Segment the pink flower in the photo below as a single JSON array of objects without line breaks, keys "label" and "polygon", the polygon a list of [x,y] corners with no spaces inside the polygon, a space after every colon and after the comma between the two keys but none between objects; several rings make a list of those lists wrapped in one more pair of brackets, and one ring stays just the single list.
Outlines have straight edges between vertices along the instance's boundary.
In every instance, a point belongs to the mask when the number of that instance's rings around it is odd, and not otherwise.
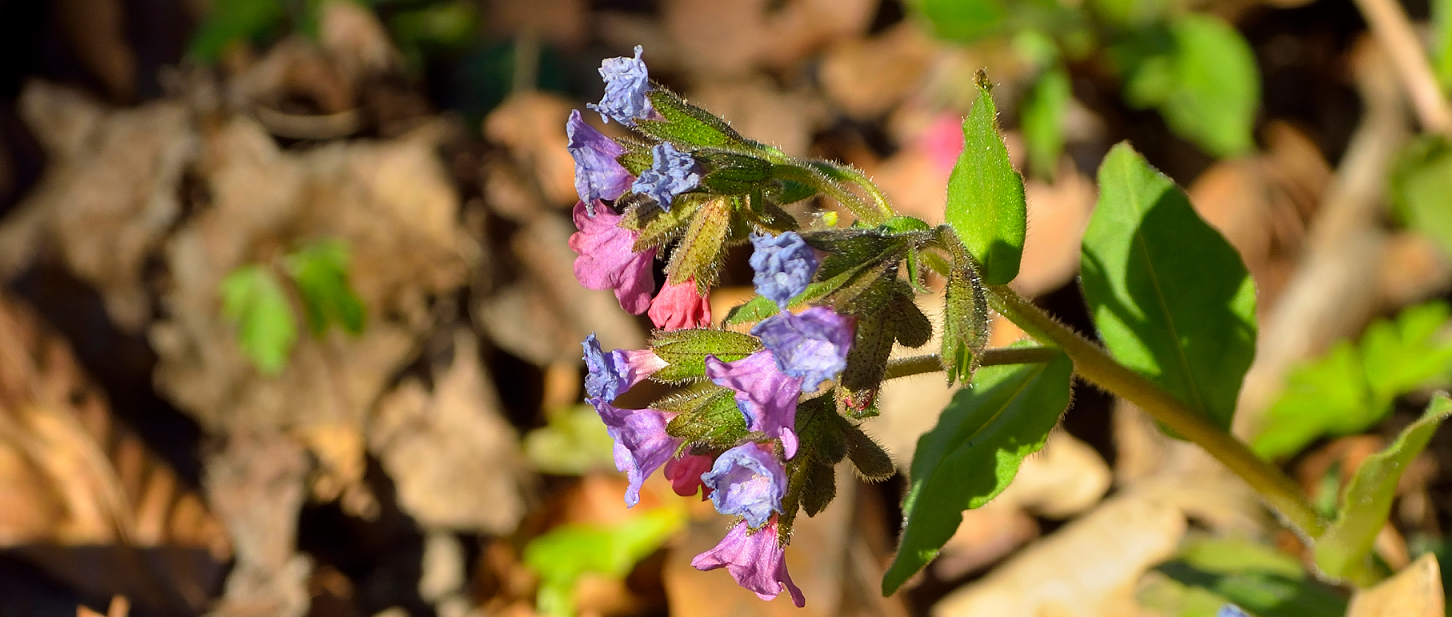
[{"label": "pink flower", "polygon": [[712,319],[710,305],[708,298],[697,293],[697,287],[694,277],[681,283],[665,285],[651,304],[648,315],[657,328],[664,330],[673,330],[710,327]]},{"label": "pink flower", "polygon": [[674,492],[682,497],[689,497],[701,492],[701,497],[703,501],[710,497],[712,489],[704,486],[702,476],[713,468],[714,461],[712,457],[687,453],[676,459],[672,459],[665,464],[664,471],[665,477],[671,481]]},{"label": "pink flower", "polygon": [[781,372],[772,352],[763,350],[728,364],[711,355],[705,356],[705,374],[714,384],[735,390],[734,398],[746,421],[749,430],[762,432],[781,441],[786,459],[794,458],[798,445],[798,438],[794,431],[797,404],[803,382],[801,378],[792,377]]},{"label": "pink flower", "polygon": [[751,531],[746,521],[742,521],[727,534],[717,546],[696,556],[691,563],[694,568],[704,571],[725,567],[740,586],[754,592],[763,600],[773,600],[784,587],[790,594],[795,605],[799,608],[805,606],[805,598],[788,574],[784,560],[784,549],[778,540],[778,519],[774,515],[767,524],[755,532]]},{"label": "pink flower", "polygon": [[638,233],[618,226],[621,217],[599,202],[595,204],[595,213],[591,216],[584,202],[577,202],[572,214],[578,231],[569,238],[569,245],[579,256],[574,263],[574,273],[583,286],[590,289],[612,289],[624,310],[632,314],[642,314],[650,307],[654,285],[651,267],[656,254],[655,247],[641,252],[632,251]]}]

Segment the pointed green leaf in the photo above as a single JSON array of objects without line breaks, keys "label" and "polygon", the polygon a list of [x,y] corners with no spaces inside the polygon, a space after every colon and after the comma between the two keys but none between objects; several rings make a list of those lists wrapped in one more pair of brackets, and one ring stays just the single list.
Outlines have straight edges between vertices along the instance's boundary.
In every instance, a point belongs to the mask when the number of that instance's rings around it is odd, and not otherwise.
[{"label": "pointed green leaf", "polygon": [[958,238],[982,267],[982,277],[986,284],[996,285],[1009,283],[1018,273],[1026,229],[1026,204],[1022,178],[1012,167],[1006,147],[998,131],[996,107],[986,84],[980,83],[979,96],[963,123],[964,148],[950,175],[947,190],[946,220]]},{"label": "pointed green leaf", "polygon": [[309,329],[314,335],[322,335],[331,323],[336,322],[352,335],[362,333],[365,317],[362,304],[349,284],[347,271],[349,259],[348,247],[342,240],[330,239],[309,245],[287,258],[287,270],[297,286]]},{"label": "pointed green leaf", "polygon": [[1083,239],[1081,263],[1084,296],[1107,349],[1120,363],[1142,374],[1222,428],[1229,428],[1241,385],[1255,351],[1255,287],[1240,257],[1224,238],[1197,215],[1184,193],[1125,143],[1114,147],[1099,169],[1100,197]]},{"label": "pointed green leaf", "polygon": [[1039,450],[1069,403],[1072,363],[1061,353],[1048,363],[984,367],[978,372],[973,389],[960,389],[941,415],[936,426],[919,439],[909,476],[911,483],[903,505],[904,525],[899,552],[884,576],[882,590],[888,596],[935,557],[961,523],[963,510],[981,507],[1004,490],[1012,480],[1024,458]]},{"label": "pointed green leaf", "polygon": [[224,316],[236,326],[239,347],[261,373],[272,376],[279,374],[286,365],[288,357],[298,337],[293,313],[285,293],[276,275],[269,269],[261,265],[253,264],[236,269],[225,278],[221,286]]},{"label": "pointed green leaf", "polygon": [[1444,393],[1437,393],[1421,419],[1405,428],[1393,443],[1382,451],[1367,458],[1357,470],[1346,490],[1337,519],[1315,543],[1315,562],[1324,572],[1333,577],[1362,581],[1375,568],[1371,555],[1376,536],[1386,524],[1399,479],[1409,464],[1426,446],[1439,425],[1452,413],[1452,400]]},{"label": "pointed green leaf", "polygon": [[1268,546],[1253,543],[1247,540],[1195,537],[1187,540],[1175,560],[1158,566],[1137,593],[1137,598],[1143,606],[1177,617],[1209,617],[1227,614],[1216,612],[1230,601],[1257,617],[1340,617],[1346,614],[1347,600],[1335,590],[1311,577],[1296,558]]},{"label": "pointed green leaf", "polygon": [[554,615],[573,614],[572,592],[576,581],[583,573],[596,573],[619,579],[628,575],[637,563],[661,547],[686,520],[685,510],[677,508],[651,510],[614,525],[576,524],[561,525],[530,541],[523,550],[523,563],[540,576],[540,611]]}]

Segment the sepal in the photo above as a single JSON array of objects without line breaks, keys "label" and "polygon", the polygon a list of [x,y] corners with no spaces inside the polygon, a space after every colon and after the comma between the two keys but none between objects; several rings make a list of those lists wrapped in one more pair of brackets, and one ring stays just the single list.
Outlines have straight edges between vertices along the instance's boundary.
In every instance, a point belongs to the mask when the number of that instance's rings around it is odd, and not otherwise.
[{"label": "sepal", "polygon": [[657,331],[652,338],[651,347],[655,354],[667,363],[666,367],[652,375],[651,379],[665,383],[676,383],[699,380],[705,377],[705,357],[712,354],[724,362],[731,362],[745,357],[761,349],[761,343],[756,337],[736,332],[711,329],[682,329],[671,331]]},{"label": "sepal", "polygon": [[964,261],[956,265],[950,274],[946,289],[942,344],[939,358],[950,386],[955,380],[965,384],[969,383],[978,364],[978,357],[988,343],[989,331],[989,317],[986,293],[976,269],[972,263]]}]

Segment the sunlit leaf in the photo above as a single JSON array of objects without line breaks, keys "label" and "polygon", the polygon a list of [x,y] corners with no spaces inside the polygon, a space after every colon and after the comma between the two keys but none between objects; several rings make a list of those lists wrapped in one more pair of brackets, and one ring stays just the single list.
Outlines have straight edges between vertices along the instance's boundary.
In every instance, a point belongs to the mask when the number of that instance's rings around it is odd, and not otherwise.
[{"label": "sunlit leaf", "polygon": [[1040,76],[1025,98],[1021,110],[1021,128],[1028,151],[1031,168],[1037,176],[1047,178],[1054,177],[1058,159],[1064,147],[1064,118],[1072,95],[1069,77],[1063,67],[1056,67]]},{"label": "sunlit leaf", "polygon": [[1412,229],[1429,237],[1437,243],[1447,255],[1452,255],[1452,146],[1443,137],[1429,136],[1416,140],[1408,146],[1398,159],[1388,180],[1395,213]]},{"label": "sunlit leaf", "polygon": [[236,326],[239,348],[263,374],[276,376],[285,368],[290,353],[298,338],[292,310],[285,293],[276,275],[269,268],[254,264],[236,269],[225,278],[221,286],[224,316]]},{"label": "sunlit leaf", "polygon": [[1452,92],[1452,0],[1431,0],[1431,16],[1433,53],[1436,75],[1445,92]]},{"label": "sunlit leaf", "polygon": [[330,239],[310,244],[287,258],[287,269],[298,288],[309,330],[315,335],[324,334],[331,323],[337,323],[351,334],[360,334],[364,328],[365,316],[363,306],[348,281],[349,251],[343,240]]},{"label": "sunlit leaf", "polygon": [[1399,479],[1410,463],[1427,445],[1436,429],[1452,412],[1452,400],[1444,393],[1438,393],[1419,420],[1405,428],[1387,448],[1369,457],[1358,467],[1347,488],[1336,520],[1315,542],[1315,560],[1318,567],[1331,577],[1355,579],[1362,578],[1375,567],[1371,553],[1377,535],[1386,524]]},{"label": "sunlit leaf", "polygon": [[613,469],[613,441],[596,411],[588,405],[576,405],[569,408],[558,410],[550,416],[547,426],[532,430],[524,436],[523,445],[526,456],[535,468],[545,473],[561,475],[578,475],[594,469]]},{"label": "sunlit leaf", "polygon": [[1099,169],[1100,198],[1082,241],[1081,270],[1085,298],[1106,347],[1119,362],[1137,371],[1222,428],[1230,426],[1241,384],[1255,352],[1255,287],[1239,255],[1221,235],[1198,216],[1183,192],[1125,143],[1113,147]]},{"label": "sunlit leaf", "polygon": [[1163,577],[1142,588],[1138,595],[1142,604],[1173,617],[1218,617],[1249,614],[1259,617],[1340,617],[1346,613],[1347,600],[1305,572],[1298,560],[1273,548],[1238,539],[1194,538],[1186,542],[1176,559],[1156,567],[1155,572]]},{"label": "sunlit leaf", "polygon": [[903,505],[904,525],[898,552],[882,581],[883,594],[891,594],[932,559],[960,525],[963,511],[983,506],[1005,489],[1013,479],[1024,458],[1039,450],[1069,403],[1071,363],[1063,354],[1046,363],[984,367],[977,372],[973,388],[960,389],[938,419],[937,425],[919,439],[909,475],[911,483]]},{"label": "sunlit leaf", "polygon": [[985,284],[997,285],[1009,283],[1018,273],[1026,230],[1026,204],[1022,178],[1012,167],[1006,147],[998,130],[996,107],[984,75],[980,73],[979,95],[963,124],[964,148],[950,175],[947,190],[946,220],[958,238],[981,266],[980,274]]},{"label": "sunlit leaf", "polygon": [[619,579],[627,575],[639,561],[659,549],[684,521],[684,511],[676,508],[653,510],[616,525],[566,524],[534,539],[524,548],[524,564],[540,576],[538,608],[544,614],[565,616],[573,614],[573,586],[582,574],[595,573]]}]

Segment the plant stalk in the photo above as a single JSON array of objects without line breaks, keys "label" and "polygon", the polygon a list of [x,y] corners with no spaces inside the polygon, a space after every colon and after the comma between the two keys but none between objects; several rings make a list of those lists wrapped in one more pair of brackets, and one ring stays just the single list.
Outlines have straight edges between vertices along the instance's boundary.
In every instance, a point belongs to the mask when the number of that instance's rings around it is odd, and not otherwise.
[{"label": "plant stalk", "polygon": [[1299,486],[1274,465],[1261,459],[1241,441],[1204,418],[1181,401],[1141,375],[1115,361],[1106,351],[1069,329],[1006,286],[989,286],[989,299],[994,308],[1038,340],[1059,346],[1073,361],[1075,372],[1088,381],[1135,404],[1167,428],[1204,449],[1258,491],[1269,506],[1305,538],[1316,539],[1325,531],[1326,522],[1304,497]]},{"label": "plant stalk", "polygon": [[[1049,347],[1010,347],[985,349],[977,356],[978,366],[991,366],[1017,364],[1044,363],[1050,361],[1060,351]],[[889,360],[884,376],[885,380],[943,371],[939,354],[934,353]]]}]

